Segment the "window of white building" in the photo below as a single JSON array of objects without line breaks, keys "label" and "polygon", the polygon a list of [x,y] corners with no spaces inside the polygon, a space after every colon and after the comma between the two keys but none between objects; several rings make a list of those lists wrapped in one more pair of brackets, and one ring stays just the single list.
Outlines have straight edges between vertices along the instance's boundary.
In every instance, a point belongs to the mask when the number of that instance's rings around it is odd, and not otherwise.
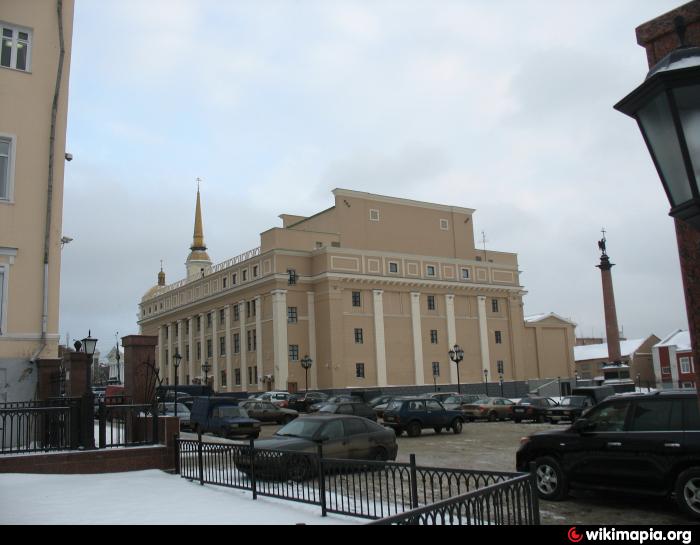
[{"label": "window of white building", "polygon": [[0,201],[8,201],[12,200],[13,160],[15,144],[13,137],[6,135],[0,135]]}]

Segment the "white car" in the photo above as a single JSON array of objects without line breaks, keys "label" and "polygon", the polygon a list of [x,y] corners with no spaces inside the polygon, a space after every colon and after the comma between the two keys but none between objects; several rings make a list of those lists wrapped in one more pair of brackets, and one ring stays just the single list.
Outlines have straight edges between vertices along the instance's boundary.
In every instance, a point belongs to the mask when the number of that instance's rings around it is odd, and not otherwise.
[{"label": "white car", "polygon": [[291,395],[289,392],[275,391],[267,392],[256,397],[256,400],[270,402],[278,406],[285,408],[288,406],[289,399]]}]

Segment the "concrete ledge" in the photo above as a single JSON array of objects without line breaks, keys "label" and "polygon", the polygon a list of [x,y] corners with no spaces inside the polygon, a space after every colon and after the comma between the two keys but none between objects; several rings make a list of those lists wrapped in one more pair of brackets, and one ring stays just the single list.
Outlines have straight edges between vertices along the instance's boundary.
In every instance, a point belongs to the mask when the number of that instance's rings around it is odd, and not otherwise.
[{"label": "concrete ledge", "polygon": [[107,449],[90,451],[76,451],[45,454],[32,454],[21,456],[16,455],[5,457],[0,456],[0,473],[68,474],[90,474],[134,471],[150,469],[170,470],[175,469],[174,448],[162,446],[155,446]]}]

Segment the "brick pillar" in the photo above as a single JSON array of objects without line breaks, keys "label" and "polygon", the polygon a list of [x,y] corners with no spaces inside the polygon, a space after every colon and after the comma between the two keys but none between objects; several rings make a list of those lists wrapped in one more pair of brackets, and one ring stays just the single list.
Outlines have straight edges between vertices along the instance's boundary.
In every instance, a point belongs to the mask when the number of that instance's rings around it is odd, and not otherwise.
[{"label": "brick pillar", "polygon": [[53,397],[57,397],[60,395],[58,377],[63,359],[39,359],[37,363],[38,372],[37,399],[43,401]]},{"label": "brick pillar", "polygon": [[64,363],[66,371],[66,396],[75,398],[83,396],[86,392],[87,388],[91,387],[92,377],[88,377],[88,371],[91,371],[92,361],[84,352],[69,352]]},{"label": "brick pillar", "polygon": [[158,343],[158,336],[131,335],[122,338],[122,345],[124,349],[124,380],[125,396],[130,397],[134,404],[141,404],[150,403],[152,399],[147,399],[147,394],[154,394],[154,370],[157,369],[155,348]]},{"label": "brick pillar", "polygon": [[[691,342],[696,372],[696,387],[700,395],[700,231],[681,220],[675,220],[681,272],[684,290]],[[700,0],[693,1],[641,25],[636,29],[637,43],[645,48],[650,68],[679,45],[675,30],[674,19],[678,16],[684,17],[687,27],[685,39],[687,45],[700,46]]]},{"label": "brick pillar", "polygon": [[597,266],[601,271],[605,320],[606,326],[606,334],[608,350],[608,361],[617,363],[621,362],[621,354],[619,332],[614,295],[611,270],[614,264],[610,263],[609,256],[604,252],[601,257],[600,264]]}]

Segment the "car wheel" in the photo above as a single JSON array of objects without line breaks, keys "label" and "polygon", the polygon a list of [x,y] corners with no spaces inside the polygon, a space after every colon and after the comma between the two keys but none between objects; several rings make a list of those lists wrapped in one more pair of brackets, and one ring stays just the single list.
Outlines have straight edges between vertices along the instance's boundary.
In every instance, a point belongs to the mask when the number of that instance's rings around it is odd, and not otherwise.
[{"label": "car wheel", "polygon": [[435,427],[434,430],[436,434],[440,434],[442,432],[442,428],[440,427]]},{"label": "car wheel", "polygon": [[568,495],[568,481],[560,464],[555,458],[547,456],[535,459],[536,469],[536,477],[539,497],[546,500],[555,501],[563,499]]},{"label": "car wheel", "polygon": [[451,427],[454,434],[461,434],[463,425],[461,420],[456,418],[453,422]]},{"label": "car wheel", "polygon": [[491,422],[495,422],[497,419],[497,415],[496,413],[492,411],[488,416],[488,421]]},{"label": "car wheel", "polygon": [[681,510],[686,514],[696,519],[700,519],[700,468],[690,468],[680,474],[676,482],[675,493],[677,501]]},{"label": "car wheel", "polygon": [[422,431],[421,424],[418,422],[414,421],[409,424],[407,428],[407,432],[409,437],[418,437],[420,436]]},{"label": "car wheel", "polygon": [[545,417],[541,414],[537,416],[535,420],[536,420],[537,423],[541,423],[545,422]]}]

